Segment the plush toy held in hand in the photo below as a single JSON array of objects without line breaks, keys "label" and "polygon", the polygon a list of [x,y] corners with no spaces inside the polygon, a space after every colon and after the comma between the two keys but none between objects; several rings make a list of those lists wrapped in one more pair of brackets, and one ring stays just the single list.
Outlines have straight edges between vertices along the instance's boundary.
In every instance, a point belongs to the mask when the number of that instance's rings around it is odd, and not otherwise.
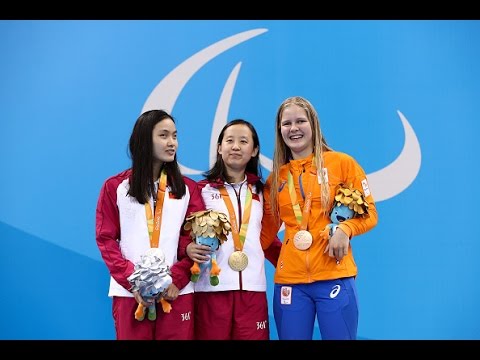
[{"label": "plush toy held in hand", "polygon": [[340,223],[346,220],[359,216],[364,216],[368,215],[368,203],[364,198],[363,193],[356,189],[352,189],[352,184],[348,187],[341,183],[337,188],[333,207],[330,214],[330,218],[333,223],[328,224],[320,234],[320,239],[325,240],[331,238]]},{"label": "plush toy held in hand", "polygon": [[223,213],[212,210],[198,211],[191,214],[187,217],[184,227],[185,231],[190,231],[190,235],[197,244],[210,246],[211,251],[209,261],[202,263],[193,262],[195,263],[190,269],[192,282],[197,282],[202,271],[207,267],[210,271],[210,283],[213,287],[219,284],[219,280],[218,276],[221,270],[217,263],[216,256],[216,252],[222,243],[227,240],[227,236],[231,230],[231,225],[227,216]]},{"label": "plush toy held in hand", "polygon": [[[141,255],[141,261],[135,265],[135,271],[128,277],[128,281],[132,284],[132,291],[138,291],[144,300],[148,302],[152,300],[153,304],[148,307],[148,319],[152,321],[156,319],[156,303],[160,302],[162,306],[162,310],[166,313],[170,313],[172,306],[162,296],[163,292],[168,288],[172,281],[168,266],[165,261],[165,256],[163,252],[160,248],[150,248],[145,255]],[[139,303],[135,313],[135,319],[141,321],[144,319],[147,309],[143,305]]]}]

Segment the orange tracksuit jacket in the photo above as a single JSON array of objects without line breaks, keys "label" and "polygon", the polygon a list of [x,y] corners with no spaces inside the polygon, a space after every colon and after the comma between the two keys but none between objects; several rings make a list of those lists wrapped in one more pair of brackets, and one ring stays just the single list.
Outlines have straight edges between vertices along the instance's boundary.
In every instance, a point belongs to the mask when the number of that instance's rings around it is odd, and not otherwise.
[{"label": "orange tracksuit jacket", "polygon": [[344,153],[333,151],[325,151],[324,155],[324,170],[326,167],[330,196],[329,210],[325,216],[321,214],[320,194],[321,186],[317,180],[313,186],[311,210],[307,230],[313,235],[313,242],[310,248],[306,250],[299,250],[294,247],[293,238],[296,232],[300,230],[300,225],[296,220],[292,206],[287,183],[288,170],[292,172],[298,202],[303,210],[304,200],[300,190],[299,181],[302,181],[303,189],[307,189],[310,168],[313,154],[304,159],[292,160],[281,167],[279,177],[278,201],[281,221],[277,222],[273,217],[270,202],[271,174],[267,180],[263,194],[265,198],[261,238],[262,246],[265,250],[272,242],[277,234],[283,221],[285,225],[284,237],[275,273],[274,282],[280,284],[288,284],[309,283],[317,281],[349,277],[357,275],[357,269],[350,244],[349,253],[337,265],[335,257],[329,257],[328,252],[324,253],[329,240],[321,241],[318,235],[331,221],[329,217],[337,185],[343,183],[347,185],[352,184],[354,188],[362,192],[369,204],[369,214],[366,218],[358,217],[344,221],[339,226],[350,238],[367,232],[377,224],[377,213],[374,200],[369,190],[365,172],[352,157]]}]

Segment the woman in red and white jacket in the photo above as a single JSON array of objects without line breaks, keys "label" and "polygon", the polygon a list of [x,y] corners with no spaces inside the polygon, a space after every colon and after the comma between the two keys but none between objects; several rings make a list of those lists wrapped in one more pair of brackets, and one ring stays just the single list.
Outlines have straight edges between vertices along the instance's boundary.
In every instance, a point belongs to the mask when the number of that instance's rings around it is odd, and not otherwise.
[{"label": "woman in red and white jacket", "polygon": [[[173,117],[163,110],[151,110],[140,115],[135,124],[129,142],[129,147],[132,164],[131,168],[107,179],[101,188],[96,211],[96,242],[111,276],[108,296],[112,297],[113,315],[117,340],[132,339],[176,339],[189,340],[194,338],[193,305],[193,285],[190,281],[190,268],[193,263],[186,255],[186,247],[191,240],[190,236],[182,227],[185,217],[191,213],[205,208],[197,184],[192,180],[182,175],[178,166],[176,153],[178,146],[176,126]],[[146,319],[142,321],[136,320],[134,315],[138,305],[148,306],[152,305],[142,297],[138,291],[131,292],[132,286],[127,278],[134,272],[135,265],[149,249],[159,247],[165,255],[165,260],[170,269],[172,282],[164,293],[163,298],[171,303],[172,308],[169,313],[164,313],[161,306],[157,304],[157,318],[153,321]]]},{"label": "woman in red and white jacket", "polygon": [[[261,174],[259,163],[260,146],[257,132],[250,123],[240,118],[227,123],[221,131],[217,141],[217,160],[213,167],[203,175],[207,178],[198,182],[206,207],[226,214],[232,226],[232,231],[216,252],[217,263],[221,270],[218,284],[211,284],[209,272],[203,271],[195,285],[195,338],[202,340],[269,340],[268,308],[266,290],[265,257],[275,265],[282,244],[278,238],[263,252],[260,240],[261,225],[263,213],[263,202]],[[187,248],[188,255],[197,262],[206,262],[209,258],[210,250],[208,246],[192,243]]]}]

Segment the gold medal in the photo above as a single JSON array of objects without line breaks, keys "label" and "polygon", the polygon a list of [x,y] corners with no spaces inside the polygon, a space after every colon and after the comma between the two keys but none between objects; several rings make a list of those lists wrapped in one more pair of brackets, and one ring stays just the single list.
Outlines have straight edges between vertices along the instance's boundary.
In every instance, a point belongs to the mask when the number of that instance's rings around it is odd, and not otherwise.
[{"label": "gold medal", "polygon": [[231,269],[238,272],[242,271],[247,267],[248,263],[248,258],[246,254],[244,252],[240,251],[235,251],[229,256],[228,263]]},{"label": "gold medal", "polygon": [[312,237],[311,233],[310,233],[306,230],[299,230],[295,235],[293,240],[294,244],[295,247],[300,250],[304,250],[308,249],[311,245],[313,240]]}]

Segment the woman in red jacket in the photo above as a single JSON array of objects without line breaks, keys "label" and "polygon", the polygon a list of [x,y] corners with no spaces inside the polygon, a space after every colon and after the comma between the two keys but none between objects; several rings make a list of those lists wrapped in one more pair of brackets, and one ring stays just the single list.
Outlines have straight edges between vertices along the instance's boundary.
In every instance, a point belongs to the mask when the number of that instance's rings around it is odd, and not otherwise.
[{"label": "woman in red jacket", "polygon": [[[200,181],[199,185],[206,207],[226,214],[232,226],[232,232],[215,253],[221,271],[218,284],[211,283],[208,272],[203,272],[195,285],[195,338],[201,340],[269,340],[269,332],[267,288],[265,269],[265,257],[275,265],[281,243],[276,237],[264,253],[260,241],[261,222],[263,211],[263,203],[260,161],[260,143],[256,130],[250,122],[242,119],[237,119],[227,123],[220,132],[217,142],[217,157],[214,166],[204,174],[206,179]],[[188,255],[195,261],[201,263],[209,260],[211,251],[209,247],[192,242],[187,248]]]},{"label": "woman in red jacket", "polygon": [[[186,247],[191,241],[189,234],[182,229],[184,220],[190,213],[205,209],[204,204],[196,182],[182,175],[177,162],[177,131],[173,117],[162,110],[152,110],[144,113],[137,119],[130,138],[129,147],[132,163],[131,168],[107,179],[101,189],[96,211],[96,240],[103,259],[111,275],[110,286],[108,295],[113,298],[113,314],[117,339],[156,340],[174,339],[181,340],[191,340],[194,336],[193,309],[193,285],[190,281],[190,268],[193,263],[186,255]],[[164,312],[159,303],[156,307],[156,319],[137,320],[135,313],[139,303],[148,308],[152,303],[133,287],[128,278],[134,273],[134,268],[153,248],[161,248],[172,279],[171,283],[163,293],[163,298],[171,303],[171,312]]]}]

